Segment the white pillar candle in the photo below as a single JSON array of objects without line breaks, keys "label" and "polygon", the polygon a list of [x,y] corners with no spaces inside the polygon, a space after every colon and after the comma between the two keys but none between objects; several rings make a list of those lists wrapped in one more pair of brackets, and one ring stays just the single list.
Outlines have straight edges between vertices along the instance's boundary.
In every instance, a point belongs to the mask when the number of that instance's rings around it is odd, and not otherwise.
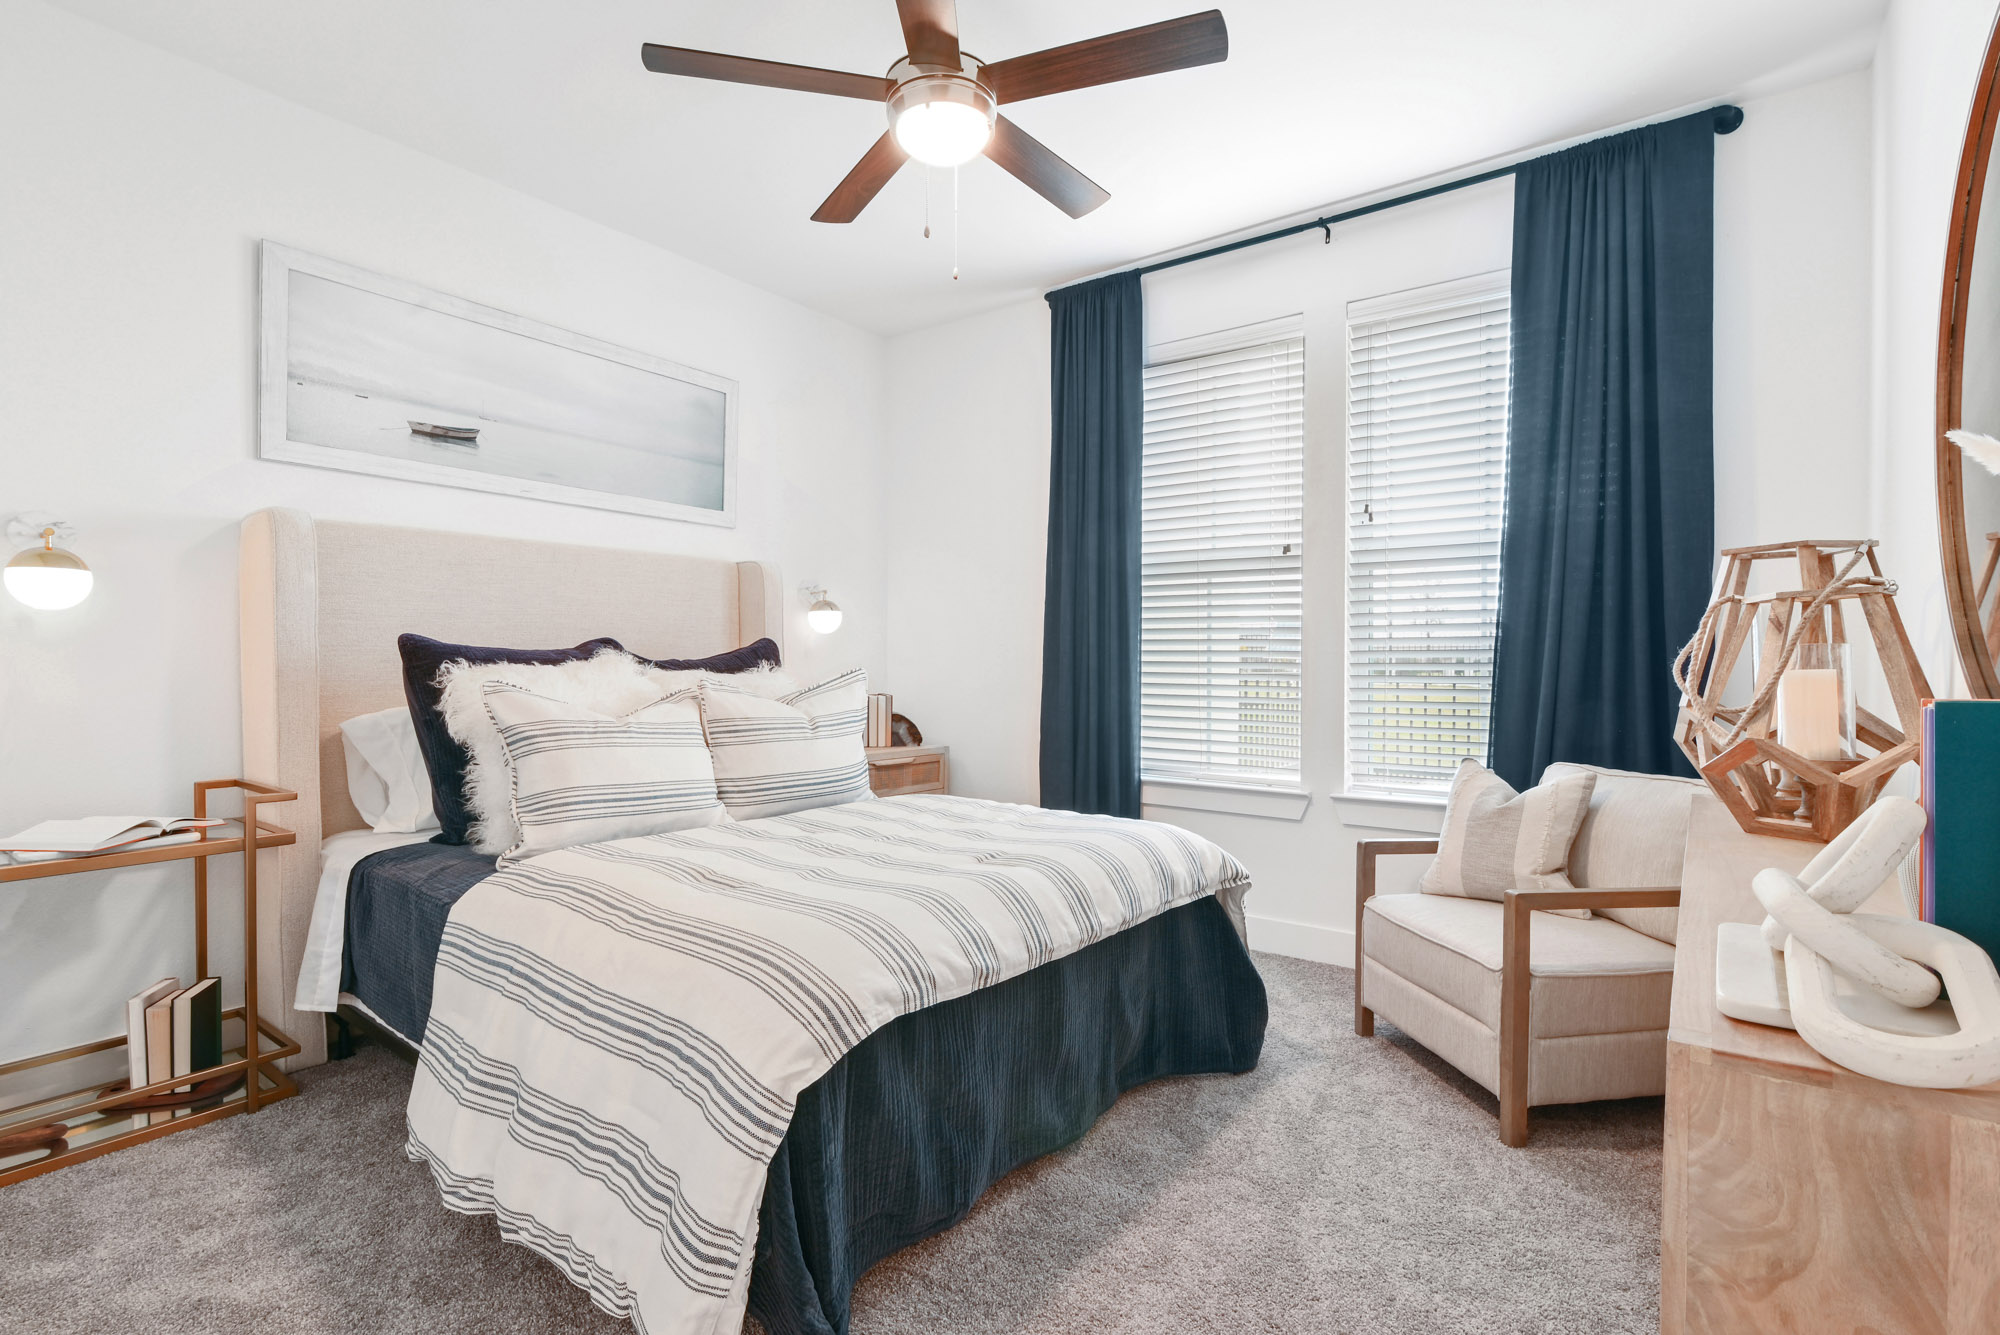
[{"label": "white pillar candle", "polygon": [[1838,668],[1791,668],[1782,674],[1776,697],[1778,743],[1806,758],[1819,761],[1841,760],[1843,752],[1841,729],[1841,688]]}]

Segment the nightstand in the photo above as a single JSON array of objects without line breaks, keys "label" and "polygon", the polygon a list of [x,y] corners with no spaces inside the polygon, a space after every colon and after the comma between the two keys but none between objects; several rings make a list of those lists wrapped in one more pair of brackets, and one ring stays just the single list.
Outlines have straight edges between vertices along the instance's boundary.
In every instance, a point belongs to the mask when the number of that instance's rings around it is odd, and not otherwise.
[{"label": "nightstand", "polygon": [[899,747],[866,748],[872,792],[879,797],[935,792],[949,792],[949,748],[942,746]]},{"label": "nightstand", "polygon": [[[297,794],[242,780],[217,780],[194,784],[192,815],[206,818],[210,793],[233,789],[242,791],[244,812],[234,831],[205,829],[195,842],[0,867],[0,886],[169,861],[189,861],[193,870],[194,978],[209,975],[208,892],[209,859],[229,855],[243,856],[243,1006],[222,1011],[222,1018],[242,1030],[242,1040],[226,1047],[220,1064],[133,1089],[124,1080],[102,1083],[0,1109],[0,1186],[181,1130],[242,1113],[298,1093],[298,1087],[277,1063],[300,1053],[300,1045],[260,1014],[258,989],[258,850],[295,844],[295,833],[259,819],[263,805],[295,801]],[[126,1035],[118,1036],[0,1064],[0,1085],[32,1069],[80,1059],[126,1045]],[[105,1015],[123,1017],[122,999],[105,998]]]}]

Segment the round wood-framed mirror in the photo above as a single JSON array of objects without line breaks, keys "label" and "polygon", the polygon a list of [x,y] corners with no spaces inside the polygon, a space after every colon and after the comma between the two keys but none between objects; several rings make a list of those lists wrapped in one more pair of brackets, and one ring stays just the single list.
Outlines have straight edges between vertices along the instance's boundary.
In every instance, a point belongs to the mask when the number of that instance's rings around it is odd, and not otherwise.
[{"label": "round wood-framed mirror", "polygon": [[[2000,698],[2000,200],[1992,210],[1981,209],[2000,106],[1995,74],[2000,68],[2000,27],[1989,38],[1967,124],[1946,251],[1941,305],[1937,389],[1937,486],[1941,561],[1955,639],[1969,691],[1977,698]],[[1959,428],[1994,440],[1994,447],[1962,446],[1947,435]]]}]

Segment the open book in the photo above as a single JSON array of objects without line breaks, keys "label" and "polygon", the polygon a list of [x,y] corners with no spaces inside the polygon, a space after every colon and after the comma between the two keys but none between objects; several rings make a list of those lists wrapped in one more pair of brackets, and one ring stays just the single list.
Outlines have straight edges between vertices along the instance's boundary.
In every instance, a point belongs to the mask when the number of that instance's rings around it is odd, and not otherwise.
[{"label": "open book", "polygon": [[54,857],[84,856],[116,850],[125,851],[140,845],[153,846],[194,841],[201,829],[226,823],[218,819],[111,816],[45,821],[0,842],[0,851],[12,854],[16,862],[32,862]]}]

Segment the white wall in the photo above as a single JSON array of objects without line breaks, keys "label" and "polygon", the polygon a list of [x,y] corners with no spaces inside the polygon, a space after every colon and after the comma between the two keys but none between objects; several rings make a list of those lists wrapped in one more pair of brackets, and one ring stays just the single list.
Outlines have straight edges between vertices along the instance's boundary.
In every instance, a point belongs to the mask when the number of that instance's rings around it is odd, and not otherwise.
[{"label": "white wall", "polygon": [[[812,637],[795,601],[787,640],[800,673],[885,666],[883,341],[663,251],[29,0],[0,0],[0,176],[9,203],[0,213],[0,513],[51,510],[81,527],[77,549],[98,573],[96,594],[71,614],[36,614],[0,597],[0,829],[79,812],[184,813],[192,781],[240,771],[235,571],[238,519],[262,505],[298,505],[323,516],[780,562],[789,586],[823,580],[848,615],[836,637]],[[258,461],[255,446],[255,243],[265,237],[731,377],[742,383],[739,527],[727,530]],[[162,974],[192,972],[186,867],[0,887],[0,1060],[115,1033],[124,997]],[[217,877],[217,963],[237,974],[234,874]]]},{"label": "white wall", "polygon": [[1719,547],[1803,537],[1860,537],[1873,535],[1868,505],[1872,227],[1872,121],[1870,72],[1863,70],[1746,103],[1744,127],[1716,140],[1715,366],[1716,537]]},{"label": "white wall", "polygon": [[[1867,529],[1870,423],[1871,83],[1862,71],[1745,103],[1746,126],[1717,141],[1716,375],[1717,539],[1728,544]],[[1048,453],[1047,322],[1039,303],[895,339],[890,346],[895,513],[929,517],[893,533],[890,557],[891,651],[898,699],[924,703],[927,735],[952,745],[963,792],[1033,800],[1039,700],[1038,669]],[[1329,247],[1314,234],[1148,277],[1148,338],[1153,344],[1297,312],[1307,316],[1306,720],[1305,777],[1312,801],[1299,821],[1149,805],[1147,816],[1176,821],[1216,839],[1246,863],[1257,883],[1248,907],[1257,946],[1312,958],[1351,959],[1353,843],[1435,823],[1435,809],[1348,815],[1386,825],[1346,825],[1331,799],[1341,781],[1340,729],[1344,433],[1344,303],[1508,266],[1511,246],[1511,182],[1502,180],[1343,225]],[[940,415],[974,404],[971,449],[936,440]],[[937,608],[950,598],[970,601],[964,611]]]},{"label": "white wall", "polygon": [[1957,169],[1980,63],[1995,16],[1995,0],[1892,0],[1875,61],[1875,335],[1873,352],[1872,525],[1882,538],[1885,564],[1900,581],[1903,616],[1935,691],[1944,696],[1965,692],[1943,593],[1935,499],[1936,365],[1940,293]]},{"label": "white wall", "polygon": [[888,389],[890,464],[887,482],[889,647],[895,708],[918,723],[928,741],[952,747],[952,791],[975,797],[1032,804],[1037,800],[1043,594],[1047,521],[1050,384],[1048,307],[1039,300],[896,338],[890,345]]}]

